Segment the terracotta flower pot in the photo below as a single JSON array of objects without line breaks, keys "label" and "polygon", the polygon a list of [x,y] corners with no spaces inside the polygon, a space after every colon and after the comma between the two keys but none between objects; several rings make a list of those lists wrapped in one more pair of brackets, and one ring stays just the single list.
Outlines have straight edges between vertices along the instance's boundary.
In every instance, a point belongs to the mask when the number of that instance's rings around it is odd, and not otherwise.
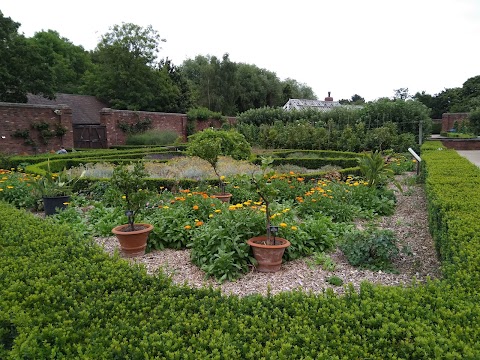
[{"label": "terracotta flower pot", "polygon": [[128,224],[120,225],[112,229],[112,233],[114,233],[119,241],[122,255],[126,257],[133,257],[140,256],[144,255],[147,243],[148,235],[153,230],[153,225],[144,223],[134,224],[135,231],[130,231],[130,225]]},{"label": "terracotta flower pot", "polygon": [[253,250],[253,254],[258,263],[257,268],[258,272],[275,272],[279,271],[282,263],[282,259],[285,249],[291,244],[288,240],[281,238],[275,236],[275,245],[266,245],[267,235],[252,238],[247,241],[247,244],[251,246]]},{"label": "terracotta flower pot", "polygon": [[232,196],[232,194],[230,193],[227,193],[223,194],[216,194],[212,196],[215,198],[217,198],[223,202],[229,203]]}]

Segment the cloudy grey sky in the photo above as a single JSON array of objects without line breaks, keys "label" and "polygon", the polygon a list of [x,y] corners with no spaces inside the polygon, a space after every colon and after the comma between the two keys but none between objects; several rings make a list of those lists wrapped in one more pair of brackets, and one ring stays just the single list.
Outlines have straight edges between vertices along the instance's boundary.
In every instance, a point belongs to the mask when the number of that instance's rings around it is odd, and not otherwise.
[{"label": "cloudy grey sky", "polygon": [[4,15],[22,24],[19,31],[30,37],[37,31],[52,29],[75,44],[90,50],[94,49],[100,38],[112,25],[130,22],[143,26],[152,25],[167,42],[163,43],[160,57],[168,57],[177,65],[197,55],[213,55],[221,58],[224,53],[229,53],[231,61],[252,64],[276,73],[281,80],[292,78],[311,87],[321,100],[330,90],[335,100],[358,94],[369,100],[392,96],[395,89],[407,87],[411,94],[421,90],[434,95],[446,88],[459,87],[469,78],[480,74],[480,0],[316,0],[277,1],[245,0],[236,2],[223,0],[158,0],[154,1],[86,0],[79,2],[60,0],[1,0],[0,9]]}]

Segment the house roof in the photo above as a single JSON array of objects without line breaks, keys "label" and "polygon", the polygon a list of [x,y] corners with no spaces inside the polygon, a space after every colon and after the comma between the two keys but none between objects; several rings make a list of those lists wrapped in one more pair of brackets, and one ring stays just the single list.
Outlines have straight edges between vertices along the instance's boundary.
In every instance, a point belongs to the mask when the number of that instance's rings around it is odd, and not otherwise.
[{"label": "house roof", "polygon": [[289,99],[282,109],[289,110],[295,109],[300,110],[304,109],[311,108],[321,111],[329,111],[335,107],[342,106],[338,101],[324,101],[320,100],[300,99]]},{"label": "house roof", "polygon": [[57,93],[55,99],[50,100],[39,95],[27,94],[28,101],[26,103],[34,105],[66,105],[72,109],[72,124],[100,124],[100,112],[103,108],[107,108],[108,106],[97,99],[96,97],[88,95],[67,94]]}]

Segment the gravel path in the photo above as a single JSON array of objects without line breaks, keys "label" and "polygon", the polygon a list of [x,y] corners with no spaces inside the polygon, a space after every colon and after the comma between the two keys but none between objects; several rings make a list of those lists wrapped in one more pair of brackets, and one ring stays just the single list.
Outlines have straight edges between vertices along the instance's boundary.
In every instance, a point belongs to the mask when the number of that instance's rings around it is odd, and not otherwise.
[{"label": "gravel path", "polygon": [[[315,293],[321,293],[328,288],[332,288],[334,292],[341,294],[345,291],[345,286],[333,286],[325,281],[329,276],[338,276],[347,284],[351,284],[358,290],[361,282],[366,281],[377,284],[396,286],[408,286],[415,279],[421,283],[428,278],[432,279],[441,277],[439,268],[440,264],[437,257],[433,240],[429,232],[427,216],[425,195],[423,185],[411,184],[411,179],[414,173],[408,173],[396,178],[402,183],[403,193],[397,192],[397,207],[394,215],[380,219],[379,224],[382,228],[393,230],[402,244],[407,246],[411,249],[412,255],[401,254],[394,260],[394,265],[400,273],[395,274],[358,269],[348,264],[341,251],[337,250],[330,255],[337,265],[335,271],[325,271],[319,266],[315,265],[312,257],[284,263],[281,270],[276,273],[260,273],[253,270],[234,282],[227,282],[220,284],[212,279],[206,279],[203,271],[190,262],[190,251],[166,249],[159,251],[154,251],[141,257],[127,260],[132,262],[143,263],[146,267],[148,273],[152,274],[158,271],[163,271],[171,277],[174,283],[185,284],[194,287],[210,286],[221,289],[222,293],[243,296],[258,293],[266,295],[269,288],[271,294],[298,289]],[[108,237],[95,239],[108,253],[113,254],[118,247],[118,243],[115,237]]]}]

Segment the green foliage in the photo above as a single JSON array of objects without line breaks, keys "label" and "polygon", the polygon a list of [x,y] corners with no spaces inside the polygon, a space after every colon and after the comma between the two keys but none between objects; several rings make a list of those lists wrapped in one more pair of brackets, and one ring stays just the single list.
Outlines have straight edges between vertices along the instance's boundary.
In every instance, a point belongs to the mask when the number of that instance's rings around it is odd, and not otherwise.
[{"label": "green foliage", "polygon": [[213,169],[216,175],[220,178],[217,167],[218,159],[220,155],[229,156],[236,160],[247,159],[249,158],[251,149],[248,143],[242,135],[235,131],[226,131],[220,130],[206,129],[201,132],[190,136],[187,148],[187,153],[192,156],[196,156],[209,162]]},{"label": "green foliage", "polygon": [[343,284],[343,280],[337,276],[331,276],[327,278],[326,277],[326,281],[330,284],[336,286],[342,286]]},{"label": "green foliage", "polygon": [[79,177],[75,177],[71,176],[67,173],[66,168],[59,172],[52,172],[50,165],[50,161],[47,161],[47,169],[45,175],[36,177],[30,180],[29,182],[40,197],[45,197],[66,196],[71,194],[73,190],[75,183],[83,176],[83,172]]},{"label": "green foliage", "polygon": [[48,60],[36,45],[31,43],[23,34],[18,33],[18,29],[20,24],[7,17],[0,11],[0,57],[2,61],[0,64],[0,97],[1,102],[23,103],[27,102],[27,93],[42,94],[46,97],[52,99],[56,90],[53,71],[48,64]]},{"label": "green foliage", "polygon": [[203,107],[197,107],[199,108],[194,108],[189,110],[187,113],[187,119],[190,120],[208,120],[212,119],[221,120],[225,117],[219,112],[212,111],[207,108]]},{"label": "green foliage", "polygon": [[112,177],[110,181],[113,188],[118,190],[123,195],[122,197],[125,202],[125,209],[132,231],[134,230],[135,217],[139,211],[145,208],[149,195],[149,193],[146,187],[146,182],[145,180],[148,175],[145,170],[143,163],[137,161],[133,166],[121,165],[115,166]]},{"label": "green foliage", "polygon": [[366,180],[369,187],[380,188],[385,186],[388,182],[392,180],[394,176],[394,172],[388,165],[385,161],[383,155],[379,151],[375,151],[358,158],[358,162],[362,175]]},{"label": "green foliage", "polygon": [[365,230],[356,230],[345,233],[340,245],[341,250],[345,255],[349,263],[354,266],[358,266],[374,270],[380,269],[389,271],[393,270],[391,263],[392,259],[399,254],[399,250],[397,246],[397,240],[395,234],[390,230],[377,229],[370,227]]},{"label": "green foliage", "polygon": [[329,271],[333,271],[336,269],[337,265],[331,257],[323,252],[317,252],[313,254],[313,260],[315,265],[320,266],[321,266],[323,270]]},{"label": "green foliage", "polygon": [[191,257],[192,261],[205,271],[207,276],[214,276],[219,282],[236,279],[240,275],[248,270],[248,265],[256,261],[251,257],[249,247],[245,241],[264,232],[264,223],[263,214],[250,208],[235,208],[233,207],[229,210],[225,210],[197,229],[192,236],[192,247]]},{"label": "green foliage", "polygon": [[480,135],[480,107],[472,111],[468,114],[468,120],[472,128],[473,133],[478,136]]},{"label": "green foliage", "polygon": [[37,199],[33,195],[32,188],[28,182],[32,179],[27,175],[22,173],[7,171],[9,170],[0,170],[0,200],[8,202],[18,208],[31,209],[35,208]]}]

